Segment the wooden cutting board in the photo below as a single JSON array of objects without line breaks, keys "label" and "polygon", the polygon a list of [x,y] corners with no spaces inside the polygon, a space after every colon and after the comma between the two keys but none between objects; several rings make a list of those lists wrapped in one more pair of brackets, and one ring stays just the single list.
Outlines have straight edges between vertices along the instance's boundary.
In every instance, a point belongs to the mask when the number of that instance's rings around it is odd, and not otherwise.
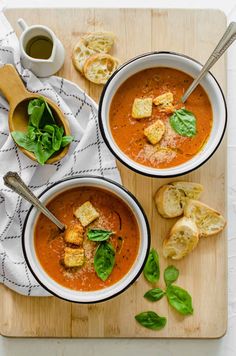
[{"label": "wooden cutting board", "polygon": [[[189,256],[175,264],[180,270],[179,285],[187,289],[193,297],[194,315],[189,317],[182,317],[169,307],[165,298],[154,304],[144,299],[143,295],[150,287],[142,277],[122,295],[110,301],[95,305],[84,305],[72,304],[53,297],[41,298],[21,296],[1,285],[0,320],[1,335],[20,337],[96,337],[169,338],[217,338],[225,334],[227,321],[227,234],[226,229],[222,234],[200,241],[198,248]],[[59,75],[74,81],[87,91],[97,101],[101,92],[101,87],[89,83],[76,72],[71,63],[71,53],[73,46],[82,33],[97,30],[111,30],[118,36],[114,53],[122,62],[136,55],[153,50],[169,50],[185,53],[204,63],[226,27],[226,18],[222,12],[213,10],[200,10],[102,9],[41,9],[18,9],[5,11],[13,27],[19,33],[16,22],[17,18],[23,17],[28,24],[43,24],[51,27],[63,42],[67,54],[65,64]],[[119,164],[124,185],[137,196],[148,216],[152,231],[152,245],[161,253],[161,243],[167,232],[174,222],[165,220],[158,216],[152,201],[153,195],[160,185],[171,180],[150,179],[136,174]],[[225,140],[213,158],[206,164],[195,172],[180,178],[202,183],[206,189],[201,199],[226,215],[226,163],[227,153]],[[146,310],[154,310],[159,314],[168,318],[167,326],[159,332],[146,329],[137,324],[134,319],[135,314]],[[215,65],[213,72],[225,91],[226,85],[226,74],[225,57]],[[161,256],[161,271],[169,264]],[[161,278],[159,286],[164,286]]]}]

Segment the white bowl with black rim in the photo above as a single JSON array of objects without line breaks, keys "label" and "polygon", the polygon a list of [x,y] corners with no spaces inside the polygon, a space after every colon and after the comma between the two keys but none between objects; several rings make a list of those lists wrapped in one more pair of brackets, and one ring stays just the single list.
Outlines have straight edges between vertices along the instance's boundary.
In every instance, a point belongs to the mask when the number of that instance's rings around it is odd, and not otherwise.
[{"label": "white bowl with black rim", "polygon": [[103,89],[99,104],[99,122],[101,133],[106,144],[115,157],[132,170],[143,175],[155,177],[174,177],[188,173],[196,169],[205,163],[215,152],[219,146],[223,138],[225,132],[227,120],[227,111],[226,104],[223,92],[215,77],[210,72],[202,79],[201,84],[208,96],[212,106],[213,116],[213,125],[208,139],[203,148],[190,160],[180,165],[168,168],[159,169],[146,166],[136,162],[127,156],[119,147],[113,138],[110,126],[110,120],[109,116],[112,100],[119,87],[129,78],[135,74],[146,69],[161,67],[167,67],[179,70],[186,73],[192,77],[196,77],[203,65],[188,56],[172,52],[151,52],[136,57],[123,64],[110,78]]},{"label": "white bowl with black rim", "polygon": [[140,240],[138,252],[134,263],[126,275],[117,282],[106,288],[94,291],[78,291],[67,288],[58,283],[48,275],[42,266],[37,256],[34,240],[34,232],[39,213],[34,207],[31,207],[26,217],[23,228],[22,241],[22,246],[25,259],[30,270],[40,285],[50,293],[58,297],[71,302],[84,303],[96,303],[111,299],[126,290],[138,277],[142,271],[149,253],[150,245],[150,230],[148,221],[144,211],[135,197],[127,190],[119,184],[111,180],[99,177],[91,176],[79,176],[59,181],[43,191],[39,197],[42,203],[46,204],[61,193],[74,188],[85,187],[91,187],[100,188],[117,196],[131,209],[136,219],[139,228],[140,236]]}]

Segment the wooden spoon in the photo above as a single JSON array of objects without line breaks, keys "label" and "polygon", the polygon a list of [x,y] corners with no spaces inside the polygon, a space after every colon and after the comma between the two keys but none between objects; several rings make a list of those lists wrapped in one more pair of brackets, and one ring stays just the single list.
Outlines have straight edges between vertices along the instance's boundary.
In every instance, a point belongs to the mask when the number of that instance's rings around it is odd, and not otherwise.
[{"label": "wooden spoon", "polygon": [[[28,124],[29,117],[27,112],[28,102],[33,99],[43,97],[49,105],[52,110],[54,116],[56,121],[59,126],[63,126],[65,135],[70,135],[70,130],[69,125],[66,119],[61,111],[55,103],[49,99],[41,95],[33,93],[27,91],[19,75],[14,66],[10,64],[6,64],[6,65],[0,68],[0,90],[9,102],[10,108],[8,120],[9,122],[9,128],[10,132],[15,131],[19,131],[26,132]],[[69,145],[59,151],[54,153],[52,157],[48,159],[46,163],[51,164],[56,162],[63,158],[67,154],[69,147]],[[20,150],[32,160],[36,161],[34,153],[30,152],[23,148],[19,146]]]}]

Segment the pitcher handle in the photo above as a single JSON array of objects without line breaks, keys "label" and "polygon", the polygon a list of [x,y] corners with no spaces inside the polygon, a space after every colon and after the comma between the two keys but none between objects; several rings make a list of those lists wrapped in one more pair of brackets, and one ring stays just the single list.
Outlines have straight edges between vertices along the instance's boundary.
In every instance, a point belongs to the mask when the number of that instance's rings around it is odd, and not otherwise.
[{"label": "pitcher handle", "polygon": [[17,20],[18,24],[22,30],[23,31],[27,29],[29,27],[25,21],[21,18],[20,18]]}]

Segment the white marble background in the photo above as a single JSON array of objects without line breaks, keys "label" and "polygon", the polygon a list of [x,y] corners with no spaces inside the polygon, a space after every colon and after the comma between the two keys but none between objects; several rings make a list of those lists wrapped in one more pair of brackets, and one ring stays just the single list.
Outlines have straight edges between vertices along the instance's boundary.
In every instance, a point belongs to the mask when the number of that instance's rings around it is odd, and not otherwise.
[{"label": "white marble background", "polygon": [[[0,337],[0,356],[39,356],[43,355],[58,356],[63,356],[67,355],[74,356],[93,356],[97,355],[122,356],[133,354],[136,356],[206,356],[231,356],[236,355],[236,223],[235,225],[236,217],[236,42],[228,52],[228,109],[229,113],[228,136],[228,202],[229,270],[229,307],[228,330],[226,335],[222,339],[216,340],[165,340],[125,339],[121,340],[117,339],[110,340],[106,339],[77,339],[73,340],[61,339],[12,339]],[[115,3],[114,0],[68,0],[65,2],[61,0],[0,0],[0,5],[4,4],[9,7],[29,7],[33,8],[38,7],[126,7],[173,8],[218,8],[225,12],[229,21],[236,20],[236,0],[138,0],[120,0]]]}]

